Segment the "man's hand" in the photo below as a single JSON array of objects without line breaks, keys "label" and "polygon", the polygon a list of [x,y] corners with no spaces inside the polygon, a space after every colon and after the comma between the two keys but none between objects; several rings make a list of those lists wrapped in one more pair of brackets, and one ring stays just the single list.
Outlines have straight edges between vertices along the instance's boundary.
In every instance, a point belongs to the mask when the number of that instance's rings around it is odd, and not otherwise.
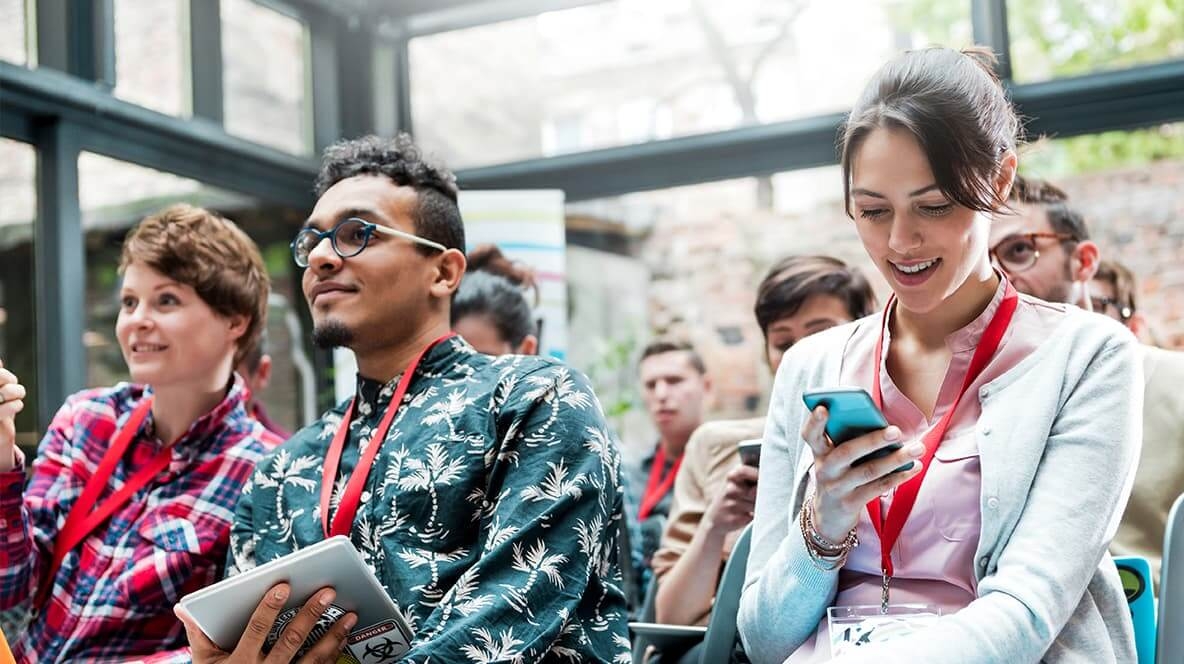
[{"label": "man's hand", "polygon": [[[185,627],[195,664],[286,664],[292,661],[313,628],[336,595],[332,588],[322,589],[306,602],[299,613],[287,626],[270,652],[265,656],[262,651],[265,640],[289,596],[290,587],[282,582],[269,590],[254,612],[236,648],[230,653],[222,650],[208,638],[188,613],[178,605],[174,611]],[[356,620],[355,614],[347,613],[298,661],[302,664],[331,664],[336,661]]]},{"label": "man's hand", "polygon": [[26,391],[13,373],[2,367],[4,362],[0,361],[0,472],[10,471],[16,466],[15,449],[16,430],[15,425],[15,416],[23,410]]},{"label": "man's hand", "polygon": [[731,532],[748,524],[752,520],[755,501],[758,476],[757,468],[741,464],[732,469],[727,475],[724,490],[715,496],[704,515],[704,526],[720,535]]}]

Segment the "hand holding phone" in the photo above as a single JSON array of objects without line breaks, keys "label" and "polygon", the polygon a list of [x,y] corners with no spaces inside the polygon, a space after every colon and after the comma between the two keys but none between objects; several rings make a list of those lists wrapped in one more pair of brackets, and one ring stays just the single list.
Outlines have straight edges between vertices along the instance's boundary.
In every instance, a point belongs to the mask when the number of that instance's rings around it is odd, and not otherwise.
[{"label": "hand holding phone", "polygon": [[841,542],[855,525],[867,502],[894,489],[914,477],[921,468],[920,458],[924,453],[924,445],[917,440],[902,448],[900,429],[888,424],[866,391],[857,387],[806,392],[802,397],[812,411],[802,424],[801,436],[814,455],[814,523],[819,535],[833,542]]},{"label": "hand holding phone", "polygon": [[[837,446],[862,435],[887,428],[889,424],[867,391],[861,388],[836,388],[808,391],[803,394],[803,400],[811,412],[821,405],[827,409],[828,417],[825,430],[832,443]],[[858,466],[869,461],[883,457],[901,448],[900,442],[880,448],[856,460],[852,465]]]},{"label": "hand holding phone", "polygon": [[759,467],[762,439],[740,440],[737,446],[739,454],[742,464],[756,468]]}]

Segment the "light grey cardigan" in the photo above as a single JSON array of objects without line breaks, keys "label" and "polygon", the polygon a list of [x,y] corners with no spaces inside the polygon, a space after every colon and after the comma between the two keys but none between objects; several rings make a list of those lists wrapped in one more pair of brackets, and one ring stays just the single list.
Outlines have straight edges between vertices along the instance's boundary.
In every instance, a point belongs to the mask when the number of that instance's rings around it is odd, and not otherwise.
[{"label": "light grey cardigan", "polygon": [[[1030,356],[979,390],[982,413],[975,430],[980,451],[982,528],[976,554],[977,597],[965,609],[946,615],[923,633],[860,649],[836,662],[1090,663],[1135,662],[1134,638],[1127,605],[1115,567],[1107,551],[1130,491],[1141,440],[1142,368],[1136,340],[1126,329],[1103,316],[1070,307],[1062,321]],[[837,386],[843,352],[857,325],[878,325],[877,315],[803,339],[786,355],[777,373],[764,436],[751,551],[738,619],[743,645],[754,664],[780,663],[813,635],[836,594],[838,571],[822,572],[809,560],[797,521],[813,457],[798,433],[807,411],[800,398],[804,390]]]}]

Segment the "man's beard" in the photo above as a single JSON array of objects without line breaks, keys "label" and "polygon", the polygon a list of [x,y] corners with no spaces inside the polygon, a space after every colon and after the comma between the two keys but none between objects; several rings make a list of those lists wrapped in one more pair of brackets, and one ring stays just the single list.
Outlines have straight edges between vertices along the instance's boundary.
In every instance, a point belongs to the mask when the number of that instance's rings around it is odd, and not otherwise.
[{"label": "man's beard", "polygon": [[339,321],[331,319],[319,324],[315,325],[312,334],[312,342],[318,347],[324,349],[332,349],[338,347],[349,347],[354,335],[352,331]]}]

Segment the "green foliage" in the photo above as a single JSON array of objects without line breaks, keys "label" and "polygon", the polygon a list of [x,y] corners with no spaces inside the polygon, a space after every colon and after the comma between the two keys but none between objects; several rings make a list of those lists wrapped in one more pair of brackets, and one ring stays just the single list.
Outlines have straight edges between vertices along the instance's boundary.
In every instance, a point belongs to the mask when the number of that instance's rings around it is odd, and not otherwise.
[{"label": "green foliage", "polygon": [[1075,174],[1135,167],[1159,160],[1184,159],[1184,124],[1179,123],[1142,130],[1107,132],[1064,139],[1040,141],[1029,146],[1021,160],[1021,172],[1047,178],[1061,177]]},{"label": "green foliage", "polygon": [[1184,56],[1184,0],[1043,0],[1039,2],[1013,1],[1008,3],[1013,70],[1017,81],[1024,82],[1084,74],[1105,69],[1117,69]]},{"label": "green foliage", "polygon": [[586,373],[604,410],[606,418],[618,433],[623,429],[623,418],[637,406],[639,397],[636,392],[636,375],[633,362],[639,347],[639,340],[631,333],[623,337],[603,340],[597,344],[599,348],[596,358],[586,369]]}]

